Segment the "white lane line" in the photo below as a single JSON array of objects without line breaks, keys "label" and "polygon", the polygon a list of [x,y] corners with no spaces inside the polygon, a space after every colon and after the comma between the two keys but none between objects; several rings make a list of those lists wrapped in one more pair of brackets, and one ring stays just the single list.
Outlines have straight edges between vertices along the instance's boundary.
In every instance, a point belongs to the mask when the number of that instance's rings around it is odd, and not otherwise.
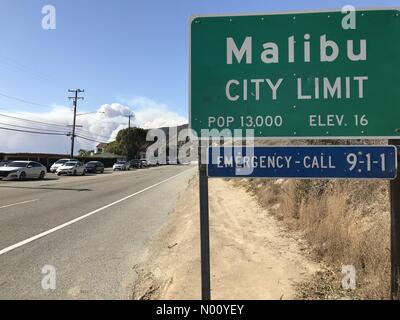
[{"label": "white lane line", "polygon": [[6,208],[22,204],[24,204],[38,201],[40,199],[32,199],[34,200],[30,200],[16,203],[3,206],[0,206],[0,209]]},{"label": "white lane line", "polygon": [[183,174],[188,170],[185,171],[164,180],[139,191],[107,205],[86,214],[75,219],[69,221],[65,223],[53,228],[39,234],[0,250],[0,256],[22,246],[46,236],[73,224],[89,217],[104,210],[124,201],[142,193],[158,186]]}]

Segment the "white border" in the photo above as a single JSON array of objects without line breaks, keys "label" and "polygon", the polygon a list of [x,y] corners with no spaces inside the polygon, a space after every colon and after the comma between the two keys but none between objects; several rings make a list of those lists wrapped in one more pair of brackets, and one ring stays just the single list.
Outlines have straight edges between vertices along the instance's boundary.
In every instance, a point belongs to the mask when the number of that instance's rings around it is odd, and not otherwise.
[{"label": "white border", "polygon": [[[192,91],[191,76],[192,72],[191,68],[192,64],[192,54],[191,49],[192,45],[191,32],[191,28],[193,20],[200,18],[225,17],[227,18],[232,17],[256,16],[280,15],[314,13],[320,13],[341,12],[342,8],[338,9],[330,9],[295,11],[270,12],[270,13],[263,12],[257,13],[248,13],[218,14],[190,15],[189,20],[189,95],[188,111],[189,119],[189,129],[192,129],[191,118],[191,112],[192,108],[191,104],[192,98]],[[263,140],[276,140],[280,139],[287,140],[321,140],[319,139],[328,140],[369,140],[374,139],[379,140],[400,139],[400,135],[398,136],[326,136],[284,136],[262,137],[255,136],[254,139]],[[400,11],[400,7],[372,7],[368,8],[354,8],[358,11]],[[209,137],[198,137],[196,138],[200,141],[209,139]],[[253,128],[242,128],[242,130],[251,129]]]},{"label": "white border", "polygon": [[[243,176],[210,177],[208,173],[210,163],[209,162],[209,152],[211,148],[225,148],[223,146],[219,147],[215,147],[211,146],[207,147],[207,164],[206,169],[207,177],[210,179],[224,178],[229,179],[268,179],[272,180],[283,179],[308,180],[395,180],[398,175],[398,153],[400,149],[393,145],[282,145],[278,146],[254,146],[254,148],[284,148],[288,147],[303,148],[317,147],[321,148],[326,148],[335,147],[339,148],[346,147],[362,147],[375,148],[388,147],[394,149],[393,151],[395,154],[395,178],[380,178],[358,177],[255,177],[250,175],[248,176],[243,175]],[[225,147],[230,148],[246,148],[245,144],[240,146],[225,146]]]}]

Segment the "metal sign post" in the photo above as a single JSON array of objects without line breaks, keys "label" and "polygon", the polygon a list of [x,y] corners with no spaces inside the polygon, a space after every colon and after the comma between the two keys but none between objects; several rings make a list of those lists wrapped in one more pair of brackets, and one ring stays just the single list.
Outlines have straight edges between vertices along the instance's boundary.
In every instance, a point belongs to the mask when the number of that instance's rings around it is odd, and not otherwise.
[{"label": "metal sign post", "polygon": [[198,146],[199,172],[200,216],[200,231],[201,263],[201,273],[202,295],[202,300],[211,300],[210,275],[210,256],[209,233],[209,216],[208,193],[208,187],[207,164],[202,163],[201,146]]},{"label": "metal sign post", "polygon": [[[391,215],[391,300],[400,300],[400,284],[399,280],[400,274],[400,175],[398,174],[396,179],[390,182],[390,193]],[[389,144],[400,148],[400,140],[389,140]]]}]

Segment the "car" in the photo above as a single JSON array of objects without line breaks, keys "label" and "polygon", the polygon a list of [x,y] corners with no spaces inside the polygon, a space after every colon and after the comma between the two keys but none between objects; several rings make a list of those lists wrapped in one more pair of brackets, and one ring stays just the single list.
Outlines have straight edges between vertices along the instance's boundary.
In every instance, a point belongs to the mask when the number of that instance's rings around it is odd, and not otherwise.
[{"label": "car", "polygon": [[140,160],[142,167],[148,167],[149,165],[148,161],[146,159],[142,159]]},{"label": "car", "polygon": [[140,160],[136,159],[134,159],[130,161],[130,167],[133,168],[142,168],[142,164]]},{"label": "car", "polygon": [[160,166],[160,162],[157,160],[158,161],[154,160],[143,160],[144,165],[145,165],[149,167],[156,166]]},{"label": "car", "polygon": [[70,161],[79,161],[75,159],[61,159],[57,161],[50,167],[50,172],[52,173],[56,173],[57,169],[66,163]]},{"label": "car", "polygon": [[129,170],[130,166],[130,163],[127,161],[117,161],[113,166],[113,171],[120,170],[120,171],[124,171]]},{"label": "car", "polygon": [[44,179],[47,171],[46,167],[40,163],[32,161],[13,161],[4,166],[0,167],[0,179],[13,179],[24,180],[28,178],[33,178]]},{"label": "car", "polygon": [[82,162],[78,161],[68,161],[58,168],[56,172],[58,176],[63,175],[75,175],[73,176],[80,175],[84,175],[86,174],[86,170],[85,166]]},{"label": "car", "polygon": [[104,164],[99,161],[91,161],[85,164],[87,174],[88,173],[104,173],[104,168],[105,170]]},{"label": "car", "polygon": [[12,161],[0,161],[0,167],[8,166],[6,165]]}]

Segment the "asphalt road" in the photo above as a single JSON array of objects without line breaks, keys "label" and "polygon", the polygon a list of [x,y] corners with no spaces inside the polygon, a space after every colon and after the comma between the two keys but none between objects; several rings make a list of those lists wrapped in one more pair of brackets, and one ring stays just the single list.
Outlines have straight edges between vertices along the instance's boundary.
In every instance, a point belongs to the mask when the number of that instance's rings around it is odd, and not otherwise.
[{"label": "asphalt road", "polygon": [[58,177],[51,174],[44,181],[0,181],[0,299],[130,299],[136,277],[133,267],[146,248],[146,242],[153,237],[166,221],[170,212],[174,209],[178,195],[184,190],[189,179],[195,175],[196,171],[194,166],[164,166],[149,169],[112,173],[108,170],[105,174],[81,177]]}]

